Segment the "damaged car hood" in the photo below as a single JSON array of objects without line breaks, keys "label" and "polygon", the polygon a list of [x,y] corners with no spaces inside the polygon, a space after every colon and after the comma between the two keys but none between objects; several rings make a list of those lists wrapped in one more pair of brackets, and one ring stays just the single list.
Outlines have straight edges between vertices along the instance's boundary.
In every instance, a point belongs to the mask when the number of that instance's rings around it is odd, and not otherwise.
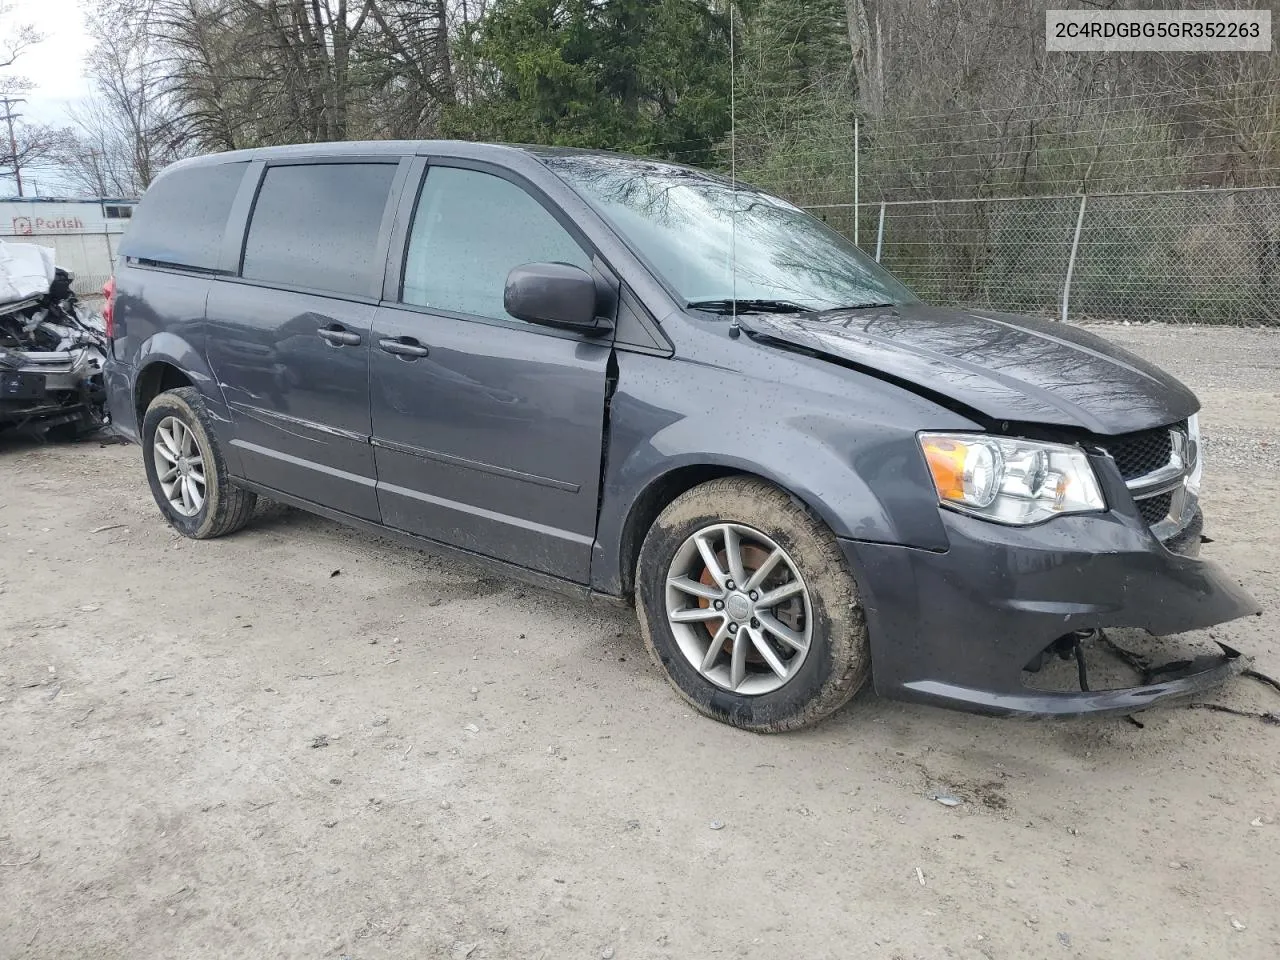
[{"label": "damaged car hood", "polygon": [[1083,429],[1108,436],[1173,423],[1195,413],[1200,405],[1192,392],[1172,376],[1096,336],[1061,323],[1019,316],[909,304],[900,306],[831,311],[821,314],[740,314],[740,326],[756,338],[796,346],[880,375],[926,394],[942,395],[993,420],[1027,422]]}]

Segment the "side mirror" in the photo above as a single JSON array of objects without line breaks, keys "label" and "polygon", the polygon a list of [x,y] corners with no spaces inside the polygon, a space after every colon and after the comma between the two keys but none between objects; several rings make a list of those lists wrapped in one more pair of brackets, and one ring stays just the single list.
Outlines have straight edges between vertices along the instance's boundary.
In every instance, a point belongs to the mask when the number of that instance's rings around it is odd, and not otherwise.
[{"label": "side mirror", "polygon": [[512,269],[508,275],[504,292],[504,307],[509,314],[530,323],[589,331],[597,328],[596,307],[597,294],[594,279],[581,268],[569,264],[548,262],[525,264]]}]

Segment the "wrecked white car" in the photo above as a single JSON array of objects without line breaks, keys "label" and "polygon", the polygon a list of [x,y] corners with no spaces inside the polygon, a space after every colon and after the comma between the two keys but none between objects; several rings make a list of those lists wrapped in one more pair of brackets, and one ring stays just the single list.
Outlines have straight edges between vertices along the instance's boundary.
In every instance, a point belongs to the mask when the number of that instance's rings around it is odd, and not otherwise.
[{"label": "wrecked white car", "polygon": [[38,245],[0,242],[0,433],[17,432],[42,438],[66,439],[90,433],[102,426],[106,419],[102,369],[105,358],[105,337],[96,318],[81,317],[71,285],[72,276],[54,264],[54,251]]}]

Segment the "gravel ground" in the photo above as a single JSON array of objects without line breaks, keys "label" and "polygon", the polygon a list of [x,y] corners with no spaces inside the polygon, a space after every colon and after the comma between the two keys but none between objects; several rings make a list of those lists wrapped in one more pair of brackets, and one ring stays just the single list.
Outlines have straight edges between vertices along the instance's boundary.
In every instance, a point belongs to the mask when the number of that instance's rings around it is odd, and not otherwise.
[{"label": "gravel ground", "polygon": [[1261,329],[1221,329],[1150,324],[1137,326],[1103,325],[1091,327],[1092,332],[1112,339],[1166,369],[1194,388],[1204,405],[1201,424],[1209,461],[1216,469],[1265,468],[1280,448],[1280,332]]},{"label": "gravel ground", "polygon": [[[201,544],[180,539],[159,520],[134,447],[0,445],[0,957],[665,958],[742,957],[1027,958],[1273,958],[1280,954],[1280,728],[1252,719],[1180,707],[1144,713],[1142,729],[1121,719],[1026,725],[860,698],[819,728],[788,736],[756,737],[694,717],[649,665],[630,613],[547,595],[293,511],[269,508],[241,535]],[[1208,549],[1260,599],[1265,614],[1212,631],[1279,677],[1280,478],[1271,461],[1280,442],[1280,334],[1145,327],[1098,328],[1184,377],[1206,400]],[[1243,677],[1205,699],[1246,711],[1280,710],[1277,692]],[[950,808],[929,797],[939,790],[964,801]]]}]

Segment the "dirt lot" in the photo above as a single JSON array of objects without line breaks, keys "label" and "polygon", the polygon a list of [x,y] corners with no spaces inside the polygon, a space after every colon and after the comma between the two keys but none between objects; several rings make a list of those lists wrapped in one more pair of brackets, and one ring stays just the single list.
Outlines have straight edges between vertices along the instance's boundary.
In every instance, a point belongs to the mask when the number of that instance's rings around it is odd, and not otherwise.
[{"label": "dirt lot", "polygon": [[[246,532],[217,542],[185,542],[162,523],[144,482],[137,448],[91,442],[70,447],[0,447],[0,957],[702,958],[989,957],[1277,957],[1280,948],[1280,726],[1185,707],[1143,714],[1144,729],[1120,719],[1053,724],[1001,722],[863,698],[814,731],[767,739],[693,717],[649,664],[629,613],[543,594],[292,511],[269,509]],[[1280,677],[1280,470],[1280,334],[1141,327],[1104,330],[1174,370],[1200,391],[1206,405],[1208,546],[1262,601],[1265,615],[1213,631]],[[1250,711],[1280,710],[1277,692],[1245,678],[1205,699]],[[929,798],[940,788],[965,800],[953,808]]]}]

